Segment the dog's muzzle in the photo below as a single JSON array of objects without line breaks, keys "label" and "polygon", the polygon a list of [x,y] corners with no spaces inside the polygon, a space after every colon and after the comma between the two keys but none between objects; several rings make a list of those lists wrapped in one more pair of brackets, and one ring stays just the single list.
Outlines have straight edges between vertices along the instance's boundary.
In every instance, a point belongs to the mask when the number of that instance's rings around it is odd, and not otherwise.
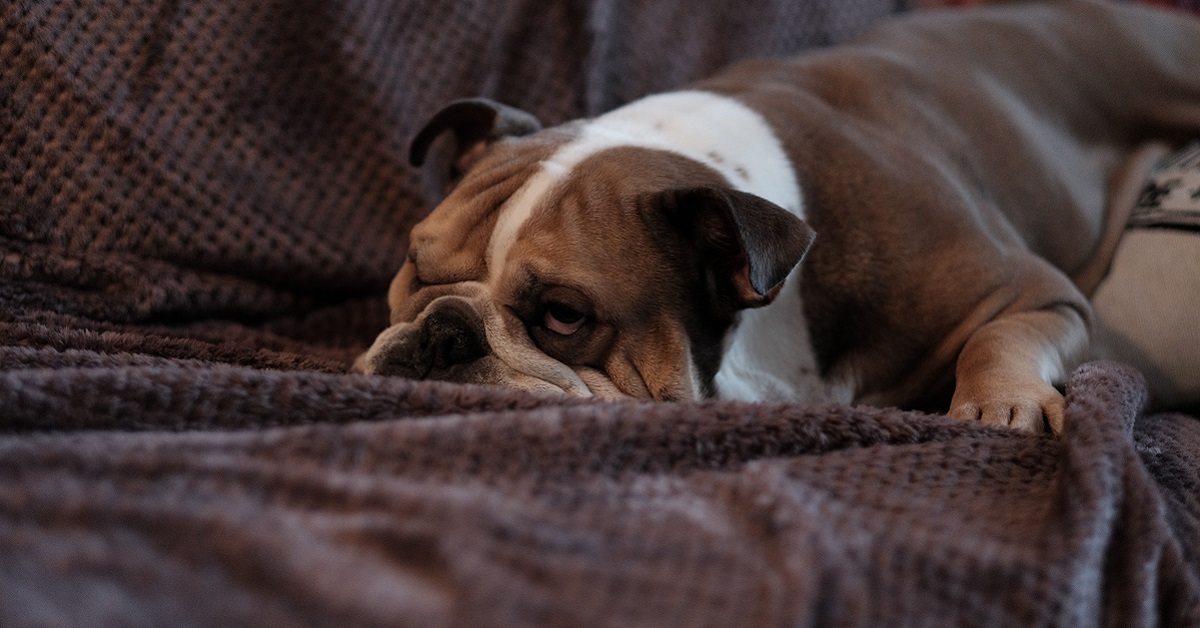
[{"label": "dog's muzzle", "polygon": [[624,395],[600,372],[585,368],[579,372],[541,352],[519,325],[505,321],[503,311],[484,295],[481,285],[459,285],[457,294],[441,296],[430,302],[415,320],[393,325],[382,332],[370,348],[356,360],[352,370],[360,373],[400,377],[417,380],[430,380],[499,385],[533,391],[566,393],[571,396],[616,398]]},{"label": "dog's muzzle", "polygon": [[393,375],[413,379],[427,379],[434,370],[446,370],[455,366],[469,364],[485,356],[490,352],[481,316],[468,304],[459,299],[443,298],[432,304],[419,324],[396,329],[396,333],[366,358],[369,363],[366,370],[379,375]]}]

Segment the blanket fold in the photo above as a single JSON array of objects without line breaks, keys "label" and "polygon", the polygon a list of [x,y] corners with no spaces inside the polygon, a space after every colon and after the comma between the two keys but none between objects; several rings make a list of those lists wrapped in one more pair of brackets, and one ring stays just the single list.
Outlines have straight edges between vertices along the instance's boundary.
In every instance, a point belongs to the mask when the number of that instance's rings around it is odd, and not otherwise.
[{"label": "blanket fold", "polygon": [[[83,624],[103,607],[122,623],[197,625],[324,623],[440,625],[743,625],[813,623],[886,624],[891,617],[966,625],[1196,625],[1200,600],[1194,538],[1199,512],[1190,485],[1159,490],[1153,469],[1189,469],[1194,479],[1200,424],[1186,416],[1139,417],[1145,391],[1137,374],[1113,364],[1095,363],[1078,370],[1069,388],[1068,429],[1061,437],[1034,436],[888,409],[772,407],[722,402],[695,404],[576,403],[504,409],[448,403],[422,417],[411,398],[399,411],[364,409],[354,418],[332,411],[322,423],[267,429],[194,432],[58,432],[0,438],[0,588],[10,593],[0,603],[5,626],[52,620]],[[318,396],[307,401],[315,411],[348,405]],[[354,381],[369,399],[372,379],[329,375]]]}]

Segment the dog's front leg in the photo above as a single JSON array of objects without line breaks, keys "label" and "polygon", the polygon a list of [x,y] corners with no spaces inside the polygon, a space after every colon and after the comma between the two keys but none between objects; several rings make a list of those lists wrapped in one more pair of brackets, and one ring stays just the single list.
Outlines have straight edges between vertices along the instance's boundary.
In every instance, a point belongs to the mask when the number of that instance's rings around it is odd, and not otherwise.
[{"label": "dog's front leg", "polygon": [[953,417],[1038,432],[1048,429],[1062,432],[1065,400],[1056,387],[1085,354],[1088,338],[1085,304],[1063,303],[1043,309],[1004,314],[982,326],[970,336],[959,356],[956,367],[956,383],[949,414]]}]

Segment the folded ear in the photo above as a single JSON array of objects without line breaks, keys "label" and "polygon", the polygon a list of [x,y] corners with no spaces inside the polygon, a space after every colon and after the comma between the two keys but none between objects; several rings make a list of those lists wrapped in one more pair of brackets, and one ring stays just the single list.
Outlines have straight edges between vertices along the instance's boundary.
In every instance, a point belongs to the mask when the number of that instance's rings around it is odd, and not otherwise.
[{"label": "folded ear", "polygon": [[540,129],[542,125],[535,116],[524,111],[484,98],[475,98],[453,101],[435,114],[417,134],[411,144],[409,158],[412,165],[421,166],[433,141],[445,131],[453,130],[458,145],[453,167],[458,171],[451,174],[456,175],[466,170],[486,145],[506,136],[520,136],[530,134]]},{"label": "folded ear", "polygon": [[669,191],[665,204],[671,221],[694,245],[710,276],[709,281],[715,289],[730,289],[738,307],[757,307],[771,303],[789,273],[804,258],[816,235],[808,224],[784,208],[753,194],[717,187],[700,187]]}]

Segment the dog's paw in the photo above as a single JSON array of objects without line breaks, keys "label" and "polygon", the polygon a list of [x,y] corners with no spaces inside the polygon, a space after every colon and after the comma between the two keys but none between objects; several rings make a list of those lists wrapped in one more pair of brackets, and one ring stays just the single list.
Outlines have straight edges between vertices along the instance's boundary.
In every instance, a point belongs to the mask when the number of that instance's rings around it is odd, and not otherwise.
[{"label": "dog's paw", "polygon": [[1049,430],[1058,433],[1062,432],[1065,400],[1057,389],[1040,379],[1018,379],[1005,377],[998,377],[983,383],[957,386],[950,407],[949,415],[959,419],[980,421],[985,424],[1007,426],[1025,431],[1037,433]]}]

